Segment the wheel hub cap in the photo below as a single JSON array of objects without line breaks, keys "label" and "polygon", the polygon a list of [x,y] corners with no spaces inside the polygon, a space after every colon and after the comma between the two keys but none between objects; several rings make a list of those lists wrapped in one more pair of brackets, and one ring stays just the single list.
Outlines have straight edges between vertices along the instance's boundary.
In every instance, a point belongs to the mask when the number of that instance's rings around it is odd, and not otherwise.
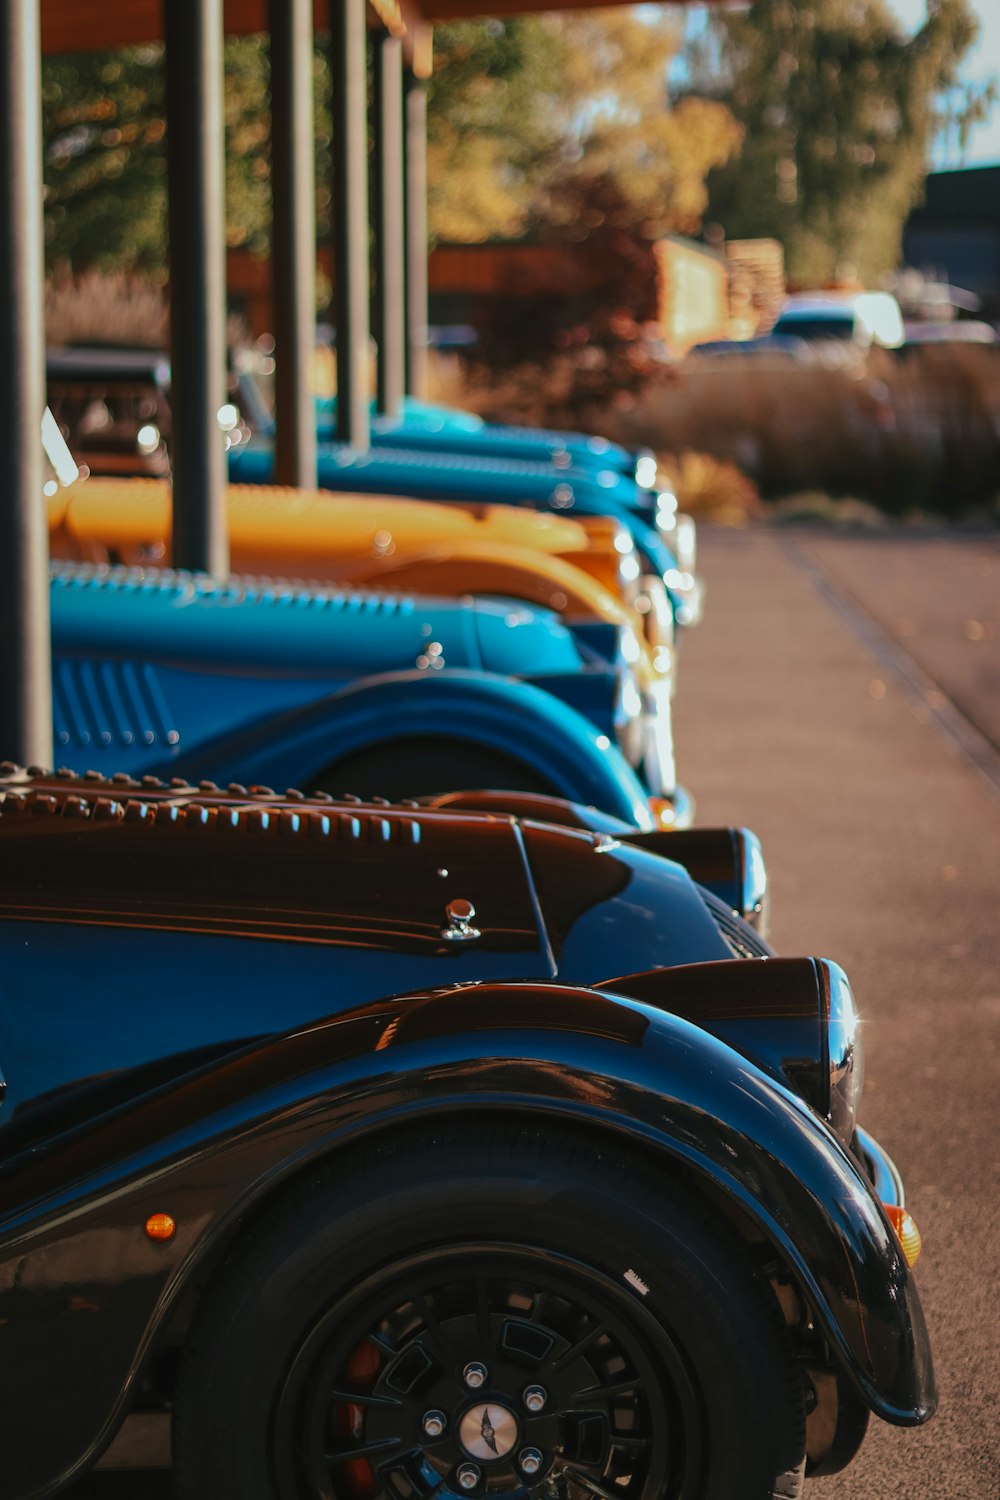
[{"label": "wheel hub cap", "polygon": [[463,1447],[470,1456],[482,1461],[501,1459],[507,1456],[515,1446],[518,1438],[518,1428],[516,1418],[510,1410],[500,1404],[491,1402],[478,1404],[467,1411],[461,1421],[459,1435]]}]

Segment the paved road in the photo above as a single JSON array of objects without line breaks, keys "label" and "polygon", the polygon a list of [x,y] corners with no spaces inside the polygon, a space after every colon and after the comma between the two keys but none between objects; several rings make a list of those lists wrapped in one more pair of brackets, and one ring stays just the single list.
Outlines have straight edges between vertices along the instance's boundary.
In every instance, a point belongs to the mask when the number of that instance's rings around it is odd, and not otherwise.
[{"label": "paved road", "polygon": [[[926,1239],[918,1278],[934,1341],[941,1396],[940,1414],[922,1431],[902,1431],[874,1423],[860,1457],[846,1473],[807,1486],[809,1500],[994,1500],[1000,1492],[1000,1341],[997,1330],[1000,1211],[996,1098],[1000,1041],[1000,547],[996,540],[883,537],[849,539],[798,532],[717,533],[704,537],[701,554],[709,586],[706,620],[685,644],[677,730],[681,767],[698,799],[701,821],[745,823],[761,834],[773,877],[774,938],[781,950],[835,956],[851,974],[868,1022],[868,1080],[862,1116],[905,1172],[911,1206]],[[72,1500],[155,1500],[156,1481],[94,1479],[70,1492]]]},{"label": "paved road", "polygon": [[[742,821],[760,833],[772,876],[774,939],[782,951],[829,954],[847,967],[867,1018],[868,1078],[861,1118],[896,1157],[926,1245],[917,1273],[934,1344],[942,1407],[927,1428],[908,1432],[873,1423],[861,1455],[845,1473],[806,1486],[811,1500],[996,1500],[1000,1490],[1000,1342],[997,1317],[1000,1259],[997,1098],[1000,1028],[1000,549],[998,540],[829,537],[800,531],[709,535],[701,553],[709,588],[705,623],[685,643],[677,728],[679,764],[698,798],[700,821]],[[994,738],[991,746],[950,705],[954,699]]]}]

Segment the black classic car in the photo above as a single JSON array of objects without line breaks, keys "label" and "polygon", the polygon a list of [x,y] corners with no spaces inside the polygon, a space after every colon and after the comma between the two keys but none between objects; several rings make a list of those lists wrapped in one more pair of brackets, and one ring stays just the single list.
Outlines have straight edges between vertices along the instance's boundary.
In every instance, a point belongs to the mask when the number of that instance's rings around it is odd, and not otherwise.
[{"label": "black classic car", "polygon": [[486,1500],[754,1500],[799,1494],[805,1473],[842,1468],[859,1447],[870,1411],[897,1425],[923,1422],[935,1406],[930,1354],[908,1258],[914,1233],[891,1160],[856,1124],[863,1061],[857,1011],[843,971],[825,959],[779,959],[733,907],[753,904],[741,840],[607,831],[538,821],[539,803],[436,807],[20,770],[0,766],[0,1068],[0,1450],[5,1500],[56,1494],[136,1418],[171,1426],[175,1494],[214,1500]]}]

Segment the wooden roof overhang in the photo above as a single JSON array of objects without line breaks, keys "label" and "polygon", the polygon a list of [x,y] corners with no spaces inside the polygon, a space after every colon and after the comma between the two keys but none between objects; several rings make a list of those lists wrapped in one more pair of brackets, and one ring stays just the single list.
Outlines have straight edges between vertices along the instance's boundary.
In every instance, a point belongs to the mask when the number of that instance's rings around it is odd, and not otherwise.
[{"label": "wooden roof overhang", "polygon": [[[41,0],[41,34],[43,54],[110,49],[162,40],[162,0],[130,0],[126,6],[110,7],[106,0]],[[552,10],[582,9],[635,3],[635,0],[367,0],[369,23],[402,38],[406,58],[418,77],[429,75],[431,60],[430,28],[436,22],[472,19],[486,15],[501,17]],[[224,23],[227,36],[268,31],[268,0],[224,0]],[[314,0],[314,22],[317,32],[329,29],[329,0]],[[693,0],[661,0],[671,5],[687,5]]]},{"label": "wooden roof overhang", "polygon": [[[146,44],[163,40],[163,0],[130,0],[125,7],[111,8],[105,0],[41,0],[41,39],[43,55],[114,49],[122,46]],[[391,35],[401,37],[406,58],[419,77],[430,72],[430,18],[417,0],[367,0],[369,26],[381,27]],[[269,32],[269,0],[224,0],[224,30],[230,36]],[[330,0],[314,0],[314,30],[325,33],[329,28]]]}]

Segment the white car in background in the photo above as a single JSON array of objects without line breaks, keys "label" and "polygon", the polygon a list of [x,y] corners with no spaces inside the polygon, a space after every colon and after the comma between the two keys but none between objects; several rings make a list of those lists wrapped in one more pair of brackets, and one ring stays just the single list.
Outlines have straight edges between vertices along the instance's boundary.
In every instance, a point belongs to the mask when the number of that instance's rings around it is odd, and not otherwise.
[{"label": "white car in background", "polygon": [[799,338],[808,341],[839,341],[853,344],[856,348],[867,349],[875,345],[888,348],[899,348],[905,337],[901,310],[895,297],[888,292],[868,292],[854,293],[816,292],[787,298],[772,331],[771,336]]}]

